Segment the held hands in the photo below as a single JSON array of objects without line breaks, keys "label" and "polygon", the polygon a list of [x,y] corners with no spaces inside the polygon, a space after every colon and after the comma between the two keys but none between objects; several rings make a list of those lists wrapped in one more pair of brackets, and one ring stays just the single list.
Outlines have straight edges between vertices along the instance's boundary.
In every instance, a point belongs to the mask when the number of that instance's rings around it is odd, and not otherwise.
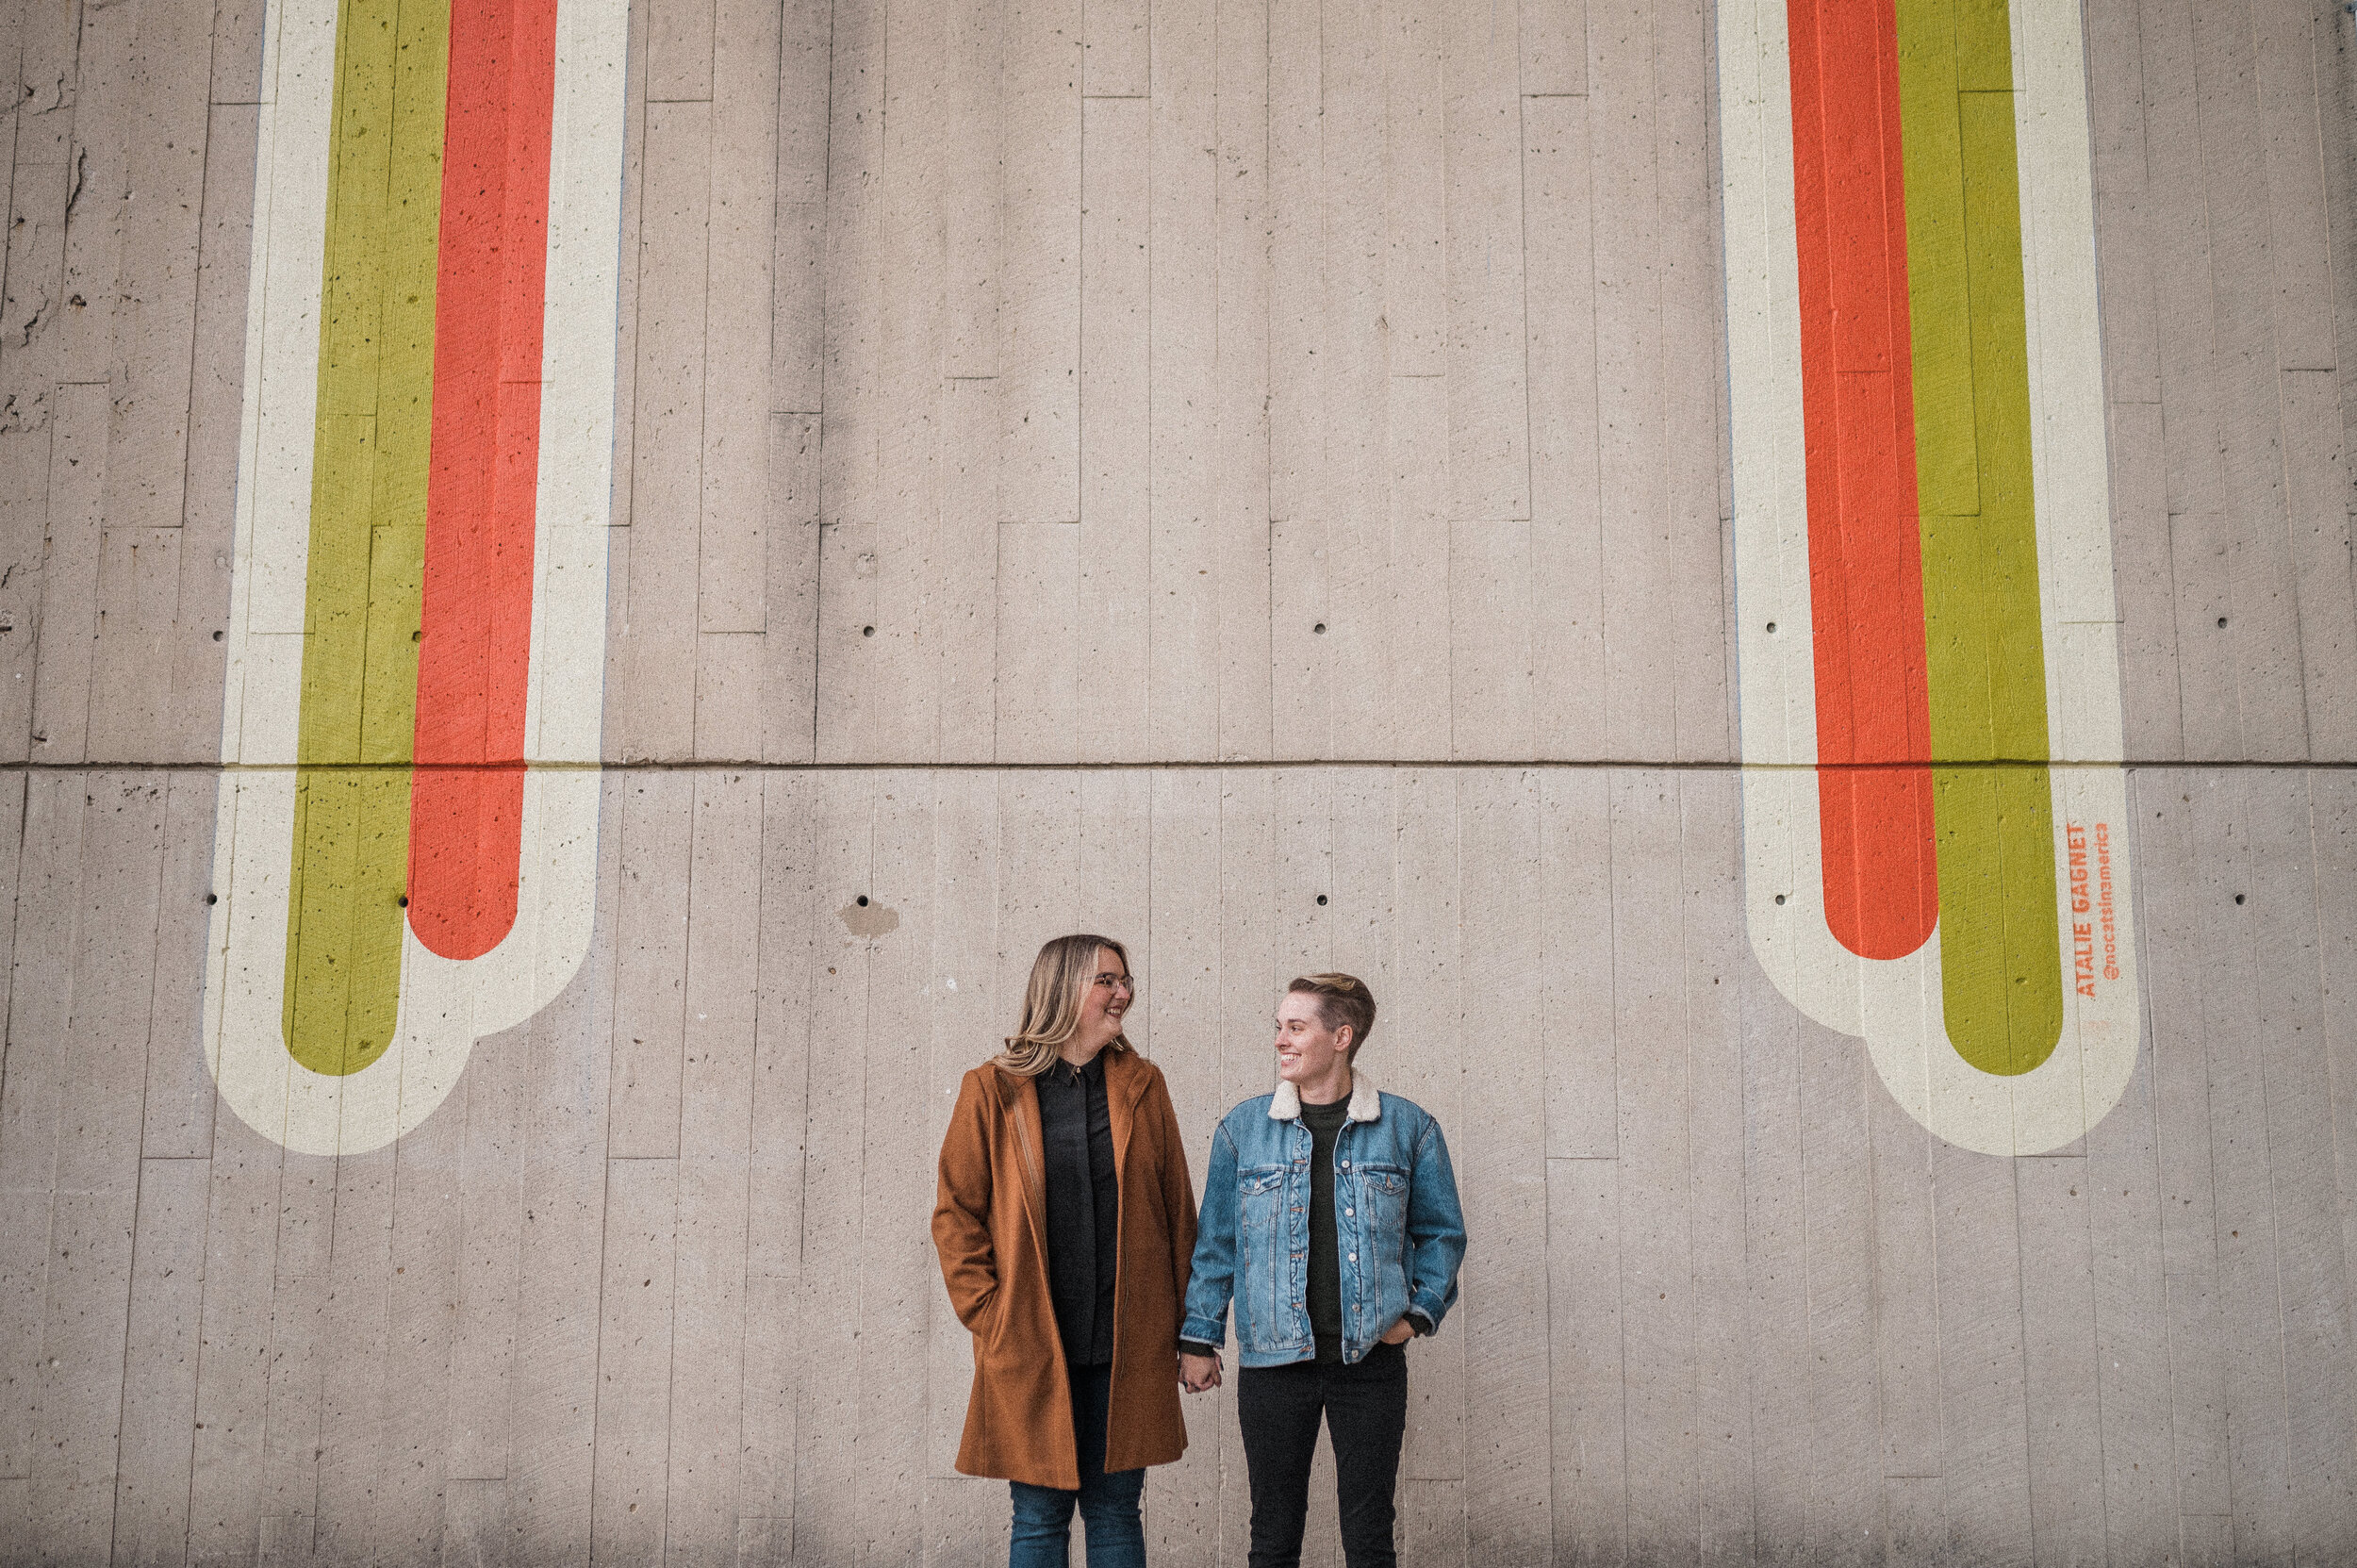
[{"label": "held hands", "polygon": [[[1189,1394],[1198,1394],[1222,1386],[1222,1362],[1217,1355],[1200,1356],[1180,1352],[1178,1357],[1178,1378]],[[1404,1315],[1380,1336],[1379,1343],[1386,1345],[1403,1345],[1414,1336],[1414,1325]]]}]

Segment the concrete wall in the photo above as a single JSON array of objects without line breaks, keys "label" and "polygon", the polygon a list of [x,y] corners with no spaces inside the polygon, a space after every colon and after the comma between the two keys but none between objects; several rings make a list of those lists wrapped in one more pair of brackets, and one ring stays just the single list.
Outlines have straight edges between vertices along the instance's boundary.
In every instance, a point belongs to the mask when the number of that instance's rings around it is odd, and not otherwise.
[{"label": "concrete wall", "polygon": [[[1883,125],[1837,70],[1795,110],[1788,44],[1813,12],[1729,1],[666,0],[558,10],[551,226],[491,190],[531,106],[460,156],[363,46],[432,51],[438,13],[251,0],[0,0],[9,214],[0,315],[0,1560],[16,1562],[1002,1562],[1005,1489],[951,1468],[969,1362],[924,1230],[948,1096],[1008,1027],[1041,939],[1097,928],[1134,943],[1144,1047],[1168,1074],[1197,1166],[1214,1117],[1268,1082],[1265,1015],[1291,973],[1349,968],[1383,1003],[1366,1065],[1448,1127],[1474,1234],[1459,1307],[1413,1364],[1401,1529],[1406,1562],[2345,1563],[2357,1554],[2357,592],[2351,591],[2352,35],[2346,7],[2295,0],[2015,0],[2016,81],[1958,77],[1960,123],[2016,93],[2028,413],[1983,441],[2036,456],[2038,561],[1933,586],[1925,625],[2010,583],[2045,642],[2052,747],[1841,744],[1824,671],[1844,649],[1809,472],[1847,427],[1772,391],[1814,353],[1789,176],[1831,180],[1835,227],[1873,208],[1805,125]],[[1910,780],[2027,777],[2055,848],[1986,871],[2004,898],[2054,882],[2069,956],[2071,789],[2100,790],[2125,896],[2123,979],[2072,986],[2029,1076],[1953,1066],[1980,1022],[1959,978],[2045,965],[2048,934],[1975,947],[1954,913],[1985,889],[1939,859],[1943,943],[1871,959],[1820,940],[1828,914],[1822,763]],[[422,363],[462,469],[538,432],[536,578],[451,545],[427,515]],[[1154,1561],[1241,1563],[1249,1500],[1228,1393],[1190,1400],[1191,1454],[1148,1485]],[[426,266],[398,238],[431,194],[482,206],[504,248]],[[437,638],[519,581],[532,631],[450,677]],[[421,945],[429,883],[464,911],[512,901],[515,939],[491,953]],[[406,791],[439,689],[474,718],[419,775],[465,797],[437,818]],[[1950,700],[1931,670],[1883,672],[1859,722]],[[536,319],[547,338],[453,416],[468,344],[513,355]],[[1887,282],[1933,328],[1983,272]],[[414,289],[500,306],[436,340]],[[1898,338],[1824,360],[1836,376],[1896,376]],[[526,252],[559,306],[509,308]],[[1323,1480],[1310,1560],[1340,1563]]]}]

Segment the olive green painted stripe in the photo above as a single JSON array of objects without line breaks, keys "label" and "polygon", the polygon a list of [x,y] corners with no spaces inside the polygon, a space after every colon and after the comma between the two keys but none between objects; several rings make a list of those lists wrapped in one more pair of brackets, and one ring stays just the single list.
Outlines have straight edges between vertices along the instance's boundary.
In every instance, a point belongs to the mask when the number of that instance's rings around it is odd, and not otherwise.
[{"label": "olive green painted stripe", "polygon": [[[2024,274],[2006,0],[1897,0],[1902,131],[1932,753],[1937,763],[2048,758],[2048,718],[2033,485]],[[2049,770],[1934,768],[1944,1016],[1950,1041],[1970,1065],[1991,1073],[2020,1074],[2043,1063],[2060,1037],[2063,1009]]]},{"label": "olive green painted stripe", "polygon": [[2062,1021],[2062,981],[2057,935],[2050,773],[2045,767],[1933,767],[1935,837],[1940,881],[1940,953],[1944,1021],[1950,1041],[1966,1061],[1982,1071],[2008,1076],[2029,1072],[2048,1059],[2059,1038]]},{"label": "olive green painted stripe", "polygon": [[286,1027],[289,1052],[306,1068],[330,1075],[354,1073],[378,1059],[391,1042],[398,1008],[403,911],[398,901],[407,862],[409,767],[298,771],[294,833],[299,878],[291,892]]},{"label": "olive green painted stripe", "polygon": [[388,1047],[398,999],[406,867],[432,395],[436,291],[450,16],[448,0],[343,0],[338,11],[334,116],[331,132],[298,765],[387,764],[383,773],[302,775],[293,837],[284,1024],[288,1051],[313,1071],[348,1074],[370,1065]]}]

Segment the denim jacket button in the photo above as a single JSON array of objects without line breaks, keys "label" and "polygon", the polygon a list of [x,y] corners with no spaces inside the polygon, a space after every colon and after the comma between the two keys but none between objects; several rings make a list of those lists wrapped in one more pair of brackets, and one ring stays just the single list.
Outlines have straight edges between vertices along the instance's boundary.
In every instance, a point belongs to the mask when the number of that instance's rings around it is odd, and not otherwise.
[{"label": "denim jacket button", "polygon": [[1348,1255],[1348,1261],[1355,1263],[1357,1260],[1357,1254],[1353,1252]]},{"label": "denim jacket button", "polygon": [[1355,1217],[1355,1209],[1346,1208],[1344,1212],[1345,1217]]}]

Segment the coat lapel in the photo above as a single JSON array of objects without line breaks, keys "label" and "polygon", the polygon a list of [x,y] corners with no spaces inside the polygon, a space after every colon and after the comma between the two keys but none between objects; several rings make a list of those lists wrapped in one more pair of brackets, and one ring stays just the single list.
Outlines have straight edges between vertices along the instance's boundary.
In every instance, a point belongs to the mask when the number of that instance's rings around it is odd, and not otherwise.
[{"label": "coat lapel", "polygon": [[1135,1120],[1135,1107],[1146,1085],[1148,1075],[1142,1060],[1132,1052],[1108,1049],[1102,1056],[1111,1127],[1114,1148],[1117,1188],[1125,1183],[1129,1149]]},{"label": "coat lapel", "polygon": [[1021,1173],[1026,1212],[1042,1256],[1046,1256],[1046,1226],[1044,1194],[1044,1129],[1034,1080],[1002,1072],[1003,1095],[1015,1137],[1017,1164]]}]

